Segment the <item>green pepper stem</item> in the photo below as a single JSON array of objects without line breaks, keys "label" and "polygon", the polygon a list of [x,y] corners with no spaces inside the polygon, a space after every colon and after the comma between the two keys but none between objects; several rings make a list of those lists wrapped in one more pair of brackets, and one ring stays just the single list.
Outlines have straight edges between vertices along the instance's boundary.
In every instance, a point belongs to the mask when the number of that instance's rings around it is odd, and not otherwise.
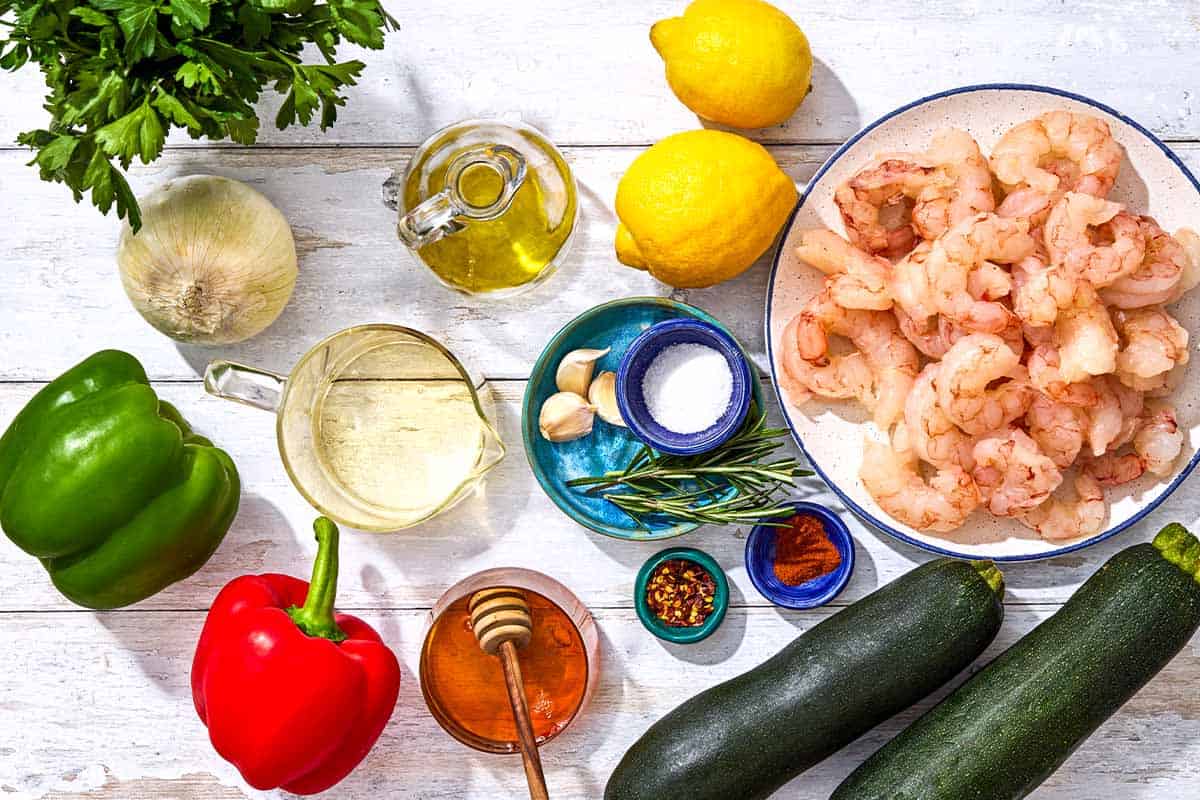
[{"label": "green pepper stem", "polygon": [[295,624],[307,635],[328,639],[334,642],[344,641],[348,635],[335,623],[334,612],[338,573],[338,548],[339,532],[337,526],[327,517],[318,517],[314,523],[314,530],[318,544],[318,551],[314,561],[312,576],[304,605],[290,607],[287,612]]}]

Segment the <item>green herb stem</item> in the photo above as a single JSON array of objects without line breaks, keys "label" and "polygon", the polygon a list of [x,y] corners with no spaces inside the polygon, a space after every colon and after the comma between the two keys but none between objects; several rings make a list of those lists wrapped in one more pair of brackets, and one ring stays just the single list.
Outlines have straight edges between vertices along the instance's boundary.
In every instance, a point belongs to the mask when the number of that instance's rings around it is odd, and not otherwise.
[{"label": "green herb stem", "polygon": [[604,498],[628,515],[641,527],[646,528],[651,517],[667,518],[673,521],[720,525],[768,521],[786,514],[789,508],[780,497],[793,484],[796,477],[809,474],[795,458],[783,458],[767,463],[762,462],[784,444],[787,430],[765,427],[765,414],[757,413],[733,438],[714,450],[694,456],[659,454],[647,446],[640,447],[623,470],[609,470],[602,475],[581,477],[568,481],[567,485]]}]

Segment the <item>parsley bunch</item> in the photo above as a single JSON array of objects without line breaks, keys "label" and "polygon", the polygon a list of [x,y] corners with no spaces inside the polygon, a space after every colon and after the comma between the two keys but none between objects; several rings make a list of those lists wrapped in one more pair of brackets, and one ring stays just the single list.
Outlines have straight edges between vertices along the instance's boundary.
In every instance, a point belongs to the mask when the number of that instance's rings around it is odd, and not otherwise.
[{"label": "parsley bunch", "polygon": [[[335,49],[342,39],[373,49],[382,48],[384,31],[397,25],[375,0],[371,0],[209,0],[0,0],[0,60],[0,68],[14,71],[33,61],[40,66],[49,89],[45,105],[51,116],[49,127],[21,133],[17,141],[33,148],[42,179],[67,184],[78,203],[85,191],[105,214],[116,203],[118,216],[127,217],[135,232],[141,223],[138,205],[123,174],[135,157],[147,164],[160,156],[169,127],[184,127],[192,138],[230,139],[243,145],[255,142],[259,125],[253,105],[268,82],[287,96],[274,121],[280,130],[297,121],[307,125],[319,107],[322,130],[334,122],[337,106],[345,104],[342,88],[354,84],[364,65],[359,61],[335,62]],[[302,64],[300,51],[311,42],[326,63]]]}]

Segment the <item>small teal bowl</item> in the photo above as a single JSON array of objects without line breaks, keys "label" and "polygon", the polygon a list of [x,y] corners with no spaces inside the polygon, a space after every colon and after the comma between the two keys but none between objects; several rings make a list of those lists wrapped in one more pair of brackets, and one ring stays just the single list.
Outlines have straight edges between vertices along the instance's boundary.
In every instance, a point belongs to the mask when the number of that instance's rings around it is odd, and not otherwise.
[{"label": "small teal bowl", "polygon": [[823,506],[807,502],[798,501],[791,504],[794,513],[774,521],[781,522],[799,513],[811,514],[822,522],[826,534],[841,554],[841,564],[830,573],[796,586],[790,586],[780,581],[774,574],[776,535],[776,528],[763,524],[754,527],[747,540],[745,555],[746,568],[751,581],[759,593],[776,605],[791,609],[810,609],[824,605],[836,597],[847,584],[853,571],[855,558],[854,543],[848,529],[838,516]]},{"label": "small teal bowl", "polygon": [[[648,329],[629,346],[621,360],[616,379],[616,399],[623,419],[636,436],[658,451],[676,455],[692,455],[709,451],[725,442],[739,430],[750,408],[753,378],[748,361],[736,341],[722,329],[703,320],[682,318],[661,322]],[[725,410],[715,423],[702,431],[691,433],[676,432],[660,424],[651,414],[643,393],[643,380],[648,369],[664,349],[679,344],[699,344],[720,352],[728,364],[732,375],[732,391]]]},{"label": "small teal bowl", "polygon": [[[566,354],[575,349],[612,347],[612,351],[597,363],[595,371],[617,371],[621,358],[634,340],[657,323],[678,318],[698,319],[720,328],[720,323],[701,309],[668,298],[638,297],[612,301],[589,309],[564,326],[548,343],[532,369],[522,405],[522,434],[524,447],[532,472],[545,493],[565,515],[593,531],[619,539],[640,541],[666,539],[695,530],[699,525],[649,517],[644,529],[608,500],[565,485],[571,479],[623,468],[644,445],[629,428],[611,425],[597,418],[591,435],[571,442],[550,443],[539,434],[538,419],[542,403],[557,390],[554,380],[558,364]],[[752,385],[755,407],[763,408],[761,384],[754,380]]]},{"label": "small teal bowl", "polygon": [[[708,553],[692,548],[676,547],[664,550],[651,557],[640,569],[634,585],[634,601],[636,612],[643,625],[659,639],[678,644],[689,644],[698,642],[710,636],[722,623],[728,609],[730,593],[727,577],[718,563]],[[714,597],[714,609],[702,625],[694,627],[672,626],[666,625],[653,614],[647,602],[647,585],[654,570],[663,563],[675,559],[694,562],[712,575],[716,586]]]}]

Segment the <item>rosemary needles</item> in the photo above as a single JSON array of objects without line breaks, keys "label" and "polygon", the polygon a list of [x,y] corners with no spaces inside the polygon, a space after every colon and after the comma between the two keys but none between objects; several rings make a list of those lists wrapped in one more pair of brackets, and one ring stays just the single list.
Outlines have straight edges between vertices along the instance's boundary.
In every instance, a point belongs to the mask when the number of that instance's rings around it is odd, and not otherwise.
[{"label": "rosemary needles", "polygon": [[767,459],[786,442],[787,429],[766,427],[766,413],[758,412],[740,431],[722,445],[709,452],[688,456],[661,454],[644,444],[624,469],[569,480],[566,484],[573,488],[584,488],[588,494],[601,496],[618,507],[644,528],[648,517],[667,517],[675,521],[722,525],[759,522],[786,514],[790,508],[779,497],[800,476],[809,475],[794,458]]}]

